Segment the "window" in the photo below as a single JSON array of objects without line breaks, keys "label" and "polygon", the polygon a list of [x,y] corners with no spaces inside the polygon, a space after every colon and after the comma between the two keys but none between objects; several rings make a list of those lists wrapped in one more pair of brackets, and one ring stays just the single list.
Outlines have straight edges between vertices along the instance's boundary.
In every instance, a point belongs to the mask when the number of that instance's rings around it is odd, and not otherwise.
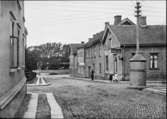
[{"label": "window", "polygon": [[150,69],[157,69],[158,67],[158,53],[150,53]]},{"label": "window", "polygon": [[20,66],[19,51],[20,49],[20,43],[19,45],[20,41],[19,43],[20,39],[20,27],[17,23],[17,66]]},{"label": "window", "polygon": [[103,72],[101,70],[101,63],[99,63],[99,73]]},{"label": "window", "polygon": [[100,44],[98,47],[99,52],[98,50],[99,56],[100,57],[101,56],[100,53]]},{"label": "window", "polygon": [[16,39],[14,37],[10,36],[10,52],[11,50],[10,55],[10,67],[12,68],[16,68],[17,66],[15,62],[15,51],[14,53],[15,48],[14,45],[15,47],[14,43],[15,45]]},{"label": "window", "polygon": [[26,66],[25,65],[25,54],[26,50],[25,52],[26,48],[26,39],[24,34],[23,33],[23,37],[22,41],[23,39],[22,44],[23,47],[22,52],[22,67]]},{"label": "window", "polygon": [[115,53],[114,58],[114,74],[117,73],[117,55]]},{"label": "window", "polygon": [[9,12],[11,16],[10,21],[10,27],[11,25],[10,29],[11,33],[10,31],[10,67],[12,68],[16,68],[17,66],[17,56],[16,52],[17,44],[17,38],[15,36],[15,18],[13,13],[11,12]]},{"label": "window", "polygon": [[111,48],[111,39],[110,37],[108,41],[107,39],[106,50],[110,50]]},{"label": "window", "polygon": [[109,67],[108,69],[108,56],[106,56],[106,69],[108,72]]}]

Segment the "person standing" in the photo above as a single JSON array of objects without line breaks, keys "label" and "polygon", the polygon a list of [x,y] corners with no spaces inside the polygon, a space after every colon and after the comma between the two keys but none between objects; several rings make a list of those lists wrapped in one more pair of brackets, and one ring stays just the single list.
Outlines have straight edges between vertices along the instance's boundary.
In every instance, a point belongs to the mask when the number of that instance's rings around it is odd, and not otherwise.
[{"label": "person standing", "polygon": [[94,80],[94,70],[92,68],[91,73],[91,80]]}]

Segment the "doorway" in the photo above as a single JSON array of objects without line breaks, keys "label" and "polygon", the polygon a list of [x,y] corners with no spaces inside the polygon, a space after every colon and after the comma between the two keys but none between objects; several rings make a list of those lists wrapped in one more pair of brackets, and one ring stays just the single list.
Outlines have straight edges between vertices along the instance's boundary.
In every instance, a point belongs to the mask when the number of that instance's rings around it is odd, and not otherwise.
[{"label": "doorway", "polygon": [[114,74],[117,74],[118,72],[118,67],[117,60],[117,56],[118,55],[114,54]]},{"label": "doorway", "polygon": [[91,66],[88,66],[88,77],[90,78]]}]

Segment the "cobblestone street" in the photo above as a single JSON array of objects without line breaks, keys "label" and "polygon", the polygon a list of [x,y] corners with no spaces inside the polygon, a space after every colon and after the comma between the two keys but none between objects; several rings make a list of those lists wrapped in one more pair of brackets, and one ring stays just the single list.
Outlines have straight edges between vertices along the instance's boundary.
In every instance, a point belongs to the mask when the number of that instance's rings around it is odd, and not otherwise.
[{"label": "cobblestone street", "polygon": [[[56,100],[62,109],[63,115],[65,119],[89,119],[93,118],[100,119],[105,118],[103,119],[120,118],[143,118],[158,119],[156,118],[165,119],[166,117],[166,97],[163,95],[153,93],[150,91],[143,91],[131,89],[127,88],[129,84],[125,83],[103,83],[95,81],[83,80],[75,78],[76,79],[72,79],[72,77],[60,76],[49,76],[46,80],[51,84],[47,86],[28,86],[28,93],[37,93],[39,94],[52,92]],[[50,108],[45,108],[48,110],[38,111],[43,108],[38,108],[38,106],[43,107],[38,104],[37,108],[37,112],[38,117],[42,117],[38,115],[42,115],[45,117],[50,118],[51,112]],[[46,99],[43,99],[45,107],[50,107]]]}]

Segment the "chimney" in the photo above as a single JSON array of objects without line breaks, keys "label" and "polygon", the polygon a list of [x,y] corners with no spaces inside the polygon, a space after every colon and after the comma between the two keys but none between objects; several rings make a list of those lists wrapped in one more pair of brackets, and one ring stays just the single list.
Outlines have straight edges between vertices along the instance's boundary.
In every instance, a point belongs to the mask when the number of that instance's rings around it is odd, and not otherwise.
[{"label": "chimney", "polygon": [[140,16],[139,19],[139,25],[147,25],[146,20],[146,16]]},{"label": "chimney", "polygon": [[117,15],[115,16],[114,17],[114,25],[118,25],[121,21],[122,17],[121,15]]},{"label": "chimney", "polygon": [[109,22],[105,22],[105,25],[109,25]]}]

